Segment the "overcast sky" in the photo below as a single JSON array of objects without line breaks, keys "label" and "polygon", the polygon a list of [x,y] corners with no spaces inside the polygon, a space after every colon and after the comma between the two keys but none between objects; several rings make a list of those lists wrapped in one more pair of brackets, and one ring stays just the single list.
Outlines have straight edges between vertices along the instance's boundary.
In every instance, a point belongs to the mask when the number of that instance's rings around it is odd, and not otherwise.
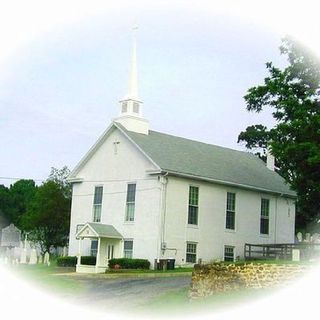
[{"label": "overcast sky", "polygon": [[[144,104],[144,115],[150,122],[150,129],[227,147],[244,150],[243,146],[237,144],[237,135],[250,124],[262,123],[272,127],[273,122],[269,111],[258,115],[246,112],[243,96],[251,86],[261,84],[266,75],[265,62],[271,61],[280,66],[285,66],[285,59],[279,55],[279,47],[283,33],[270,30],[253,19],[219,11],[194,10],[183,6],[158,6],[108,8],[85,15],[71,23],[58,23],[26,41],[2,60],[0,78],[0,140],[1,146],[0,177],[17,177],[44,179],[48,176],[51,167],[60,168],[66,164],[71,170],[119,113],[119,100],[126,94],[131,50],[131,26],[136,20],[139,26],[137,37],[139,94]],[[14,180],[0,179],[0,183],[11,184]]]}]

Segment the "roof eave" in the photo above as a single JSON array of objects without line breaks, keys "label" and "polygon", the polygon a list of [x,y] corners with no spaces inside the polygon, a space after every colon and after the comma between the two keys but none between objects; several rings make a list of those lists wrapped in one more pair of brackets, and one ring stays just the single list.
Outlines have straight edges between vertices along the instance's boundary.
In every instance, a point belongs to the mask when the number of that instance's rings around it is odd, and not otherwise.
[{"label": "roof eave", "polygon": [[200,176],[184,173],[174,171],[170,170],[162,169],[162,173],[164,174],[166,173],[173,176],[177,176],[182,177],[205,181],[209,182],[213,182],[217,184],[232,186],[244,189],[258,191],[277,195],[282,196],[287,196],[285,197],[296,199],[297,197],[298,196],[294,195],[283,192],[252,186],[244,184],[241,184],[233,182],[220,180],[207,177]]},{"label": "roof eave", "polygon": [[[97,237],[99,236],[96,231],[92,228],[93,227],[89,225],[91,224],[87,222],[88,223],[85,223],[83,227],[76,233],[76,238],[88,238]],[[95,235],[90,235],[83,237],[85,236],[80,236],[80,235],[87,226],[94,234]]]},{"label": "roof eave", "polygon": [[139,150],[155,167],[156,169],[156,171],[160,172],[161,170],[160,166],[140,147],[120,126],[115,122],[113,122],[113,125],[117,128],[118,128],[121,133]]},{"label": "roof eave", "polygon": [[118,239],[120,240],[125,239],[123,237],[119,236],[109,236],[111,235],[100,234],[99,237],[102,238]]},{"label": "roof eave", "polygon": [[67,177],[66,181],[70,183],[80,183],[84,181],[84,179],[79,177],[77,178],[78,177],[71,178],[73,177],[68,178],[70,177]]},{"label": "roof eave", "polygon": [[[115,126],[112,122],[108,127],[102,134],[97,141],[89,150],[83,157],[76,166],[71,172],[67,178],[67,181],[74,182],[80,182],[82,181],[77,181],[81,179],[82,178],[78,178],[77,175],[79,172],[89,160],[97,149],[100,147]],[[76,181],[71,181],[74,180]]]}]

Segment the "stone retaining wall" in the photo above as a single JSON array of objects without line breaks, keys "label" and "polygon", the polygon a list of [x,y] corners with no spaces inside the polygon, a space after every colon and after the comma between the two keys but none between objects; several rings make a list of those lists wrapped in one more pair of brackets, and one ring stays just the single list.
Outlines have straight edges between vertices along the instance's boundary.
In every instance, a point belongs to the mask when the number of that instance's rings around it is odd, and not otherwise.
[{"label": "stone retaining wall", "polygon": [[189,292],[189,297],[192,298],[204,297],[209,296],[215,293],[230,290],[235,290],[243,288],[259,288],[272,287],[284,285],[301,275],[302,273],[307,267],[297,264],[274,264],[252,263],[235,264],[215,263],[214,264],[200,265],[196,265],[192,275],[192,279],[191,288]]}]

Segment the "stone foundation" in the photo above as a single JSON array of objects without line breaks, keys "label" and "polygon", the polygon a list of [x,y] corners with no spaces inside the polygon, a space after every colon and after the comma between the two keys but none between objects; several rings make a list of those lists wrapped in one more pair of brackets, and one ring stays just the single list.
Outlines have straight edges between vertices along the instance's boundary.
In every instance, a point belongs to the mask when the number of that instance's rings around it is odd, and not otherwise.
[{"label": "stone foundation", "polygon": [[307,267],[302,265],[294,264],[274,264],[252,263],[235,264],[215,263],[214,264],[200,265],[196,265],[192,275],[192,279],[191,288],[189,292],[189,297],[193,299],[196,298],[210,296],[217,292],[221,292],[231,290],[236,290],[246,288],[261,288],[281,286],[287,284],[301,275]]}]

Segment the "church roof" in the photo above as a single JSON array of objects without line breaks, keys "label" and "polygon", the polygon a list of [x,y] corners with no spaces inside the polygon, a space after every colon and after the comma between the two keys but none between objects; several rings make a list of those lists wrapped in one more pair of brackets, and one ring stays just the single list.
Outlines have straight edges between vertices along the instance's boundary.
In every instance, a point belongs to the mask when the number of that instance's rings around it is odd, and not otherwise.
[{"label": "church roof", "polygon": [[[123,238],[121,234],[111,225],[108,225],[100,223],[88,222],[80,229],[76,236],[79,237],[86,237],[86,236],[90,237],[94,236],[102,238],[114,238],[121,239]],[[90,227],[93,232],[93,234],[85,232],[88,227]]]},{"label": "church roof", "polygon": [[250,153],[231,149],[162,133],[150,130],[148,135],[132,132],[125,129],[122,125],[117,123],[116,125],[150,158],[163,170],[175,175],[210,181],[214,182],[268,192],[282,194],[295,197],[296,193],[290,189],[290,187],[280,175],[266,167],[265,163],[256,156]]}]

